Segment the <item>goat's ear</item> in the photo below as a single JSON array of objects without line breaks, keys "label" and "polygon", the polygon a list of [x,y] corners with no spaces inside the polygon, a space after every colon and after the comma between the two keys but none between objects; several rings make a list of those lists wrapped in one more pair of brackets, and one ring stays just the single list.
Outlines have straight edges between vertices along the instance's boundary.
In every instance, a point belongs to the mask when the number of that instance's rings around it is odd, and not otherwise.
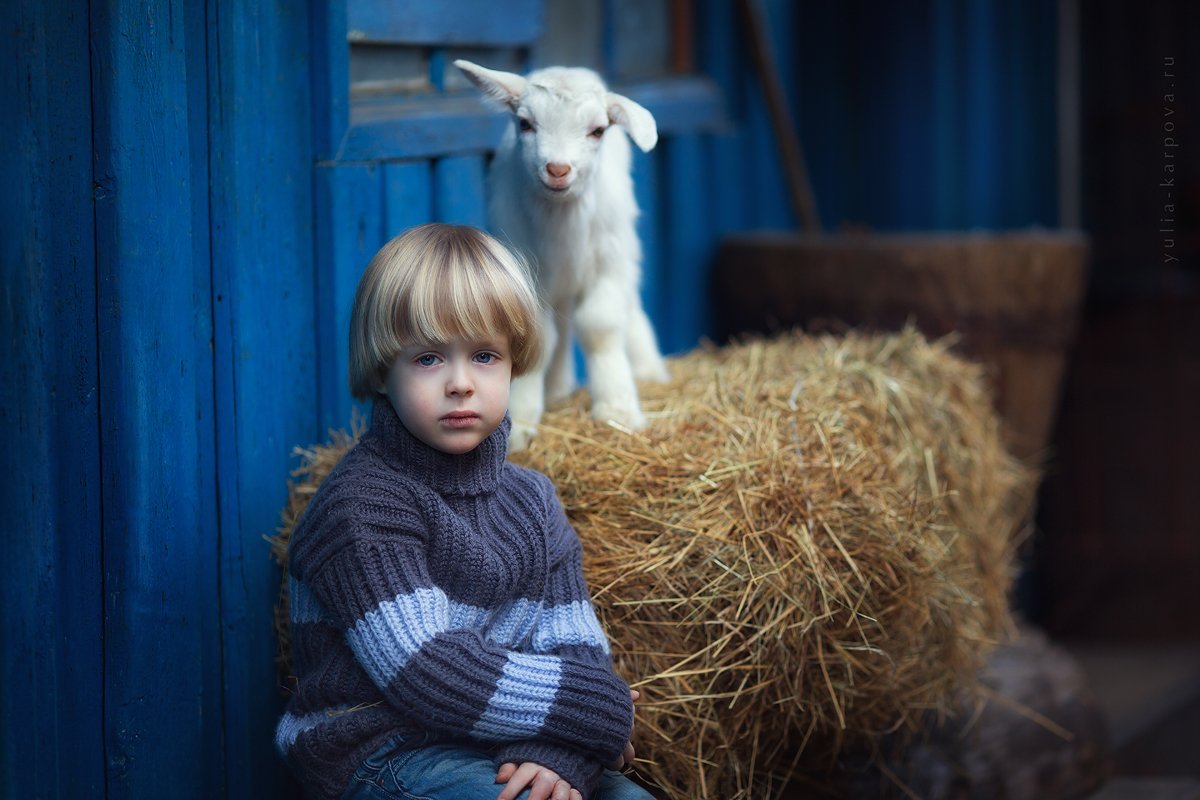
[{"label": "goat's ear", "polygon": [[470,81],[478,87],[487,99],[504,110],[512,111],[516,109],[518,100],[525,90],[526,79],[513,73],[487,69],[471,62],[460,59],[453,64],[462,71]]},{"label": "goat's ear", "polygon": [[647,152],[656,145],[658,137],[656,123],[651,113],[639,104],[621,95],[609,92],[607,96],[609,120],[625,129],[635,143],[642,151]]}]

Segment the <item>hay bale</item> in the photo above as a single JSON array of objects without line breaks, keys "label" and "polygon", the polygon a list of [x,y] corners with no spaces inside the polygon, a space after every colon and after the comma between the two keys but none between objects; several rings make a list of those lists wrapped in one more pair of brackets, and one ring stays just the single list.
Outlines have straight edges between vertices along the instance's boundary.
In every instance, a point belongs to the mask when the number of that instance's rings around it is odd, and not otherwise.
[{"label": "hay bale", "polygon": [[980,367],[953,356],[946,341],[930,343],[913,330],[887,336],[809,337],[794,335],[697,352],[671,361],[672,383],[641,388],[651,427],[636,435],[590,421],[582,395],[546,415],[533,447],[513,459],[551,476],[585,547],[585,570],[619,670],[642,694],[637,717],[638,770],[673,799],[770,797],[783,786],[802,757],[835,754],[846,745],[898,730],[915,729],[930,710],[948,712],[957,693],[971,688],[990,646],[1011,629],[1007,600],[1015,542],[1026,517],[1034,476],[1005,452]]}]

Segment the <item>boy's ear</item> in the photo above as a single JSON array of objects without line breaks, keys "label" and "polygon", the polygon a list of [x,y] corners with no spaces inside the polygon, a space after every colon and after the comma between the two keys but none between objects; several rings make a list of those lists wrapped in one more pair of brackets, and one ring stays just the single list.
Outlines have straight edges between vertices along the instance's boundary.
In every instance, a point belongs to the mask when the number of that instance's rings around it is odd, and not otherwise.
[{"label": "boy's ear", "polygon": [[501,110],[515,111],[526,86],[526,78],[512,73],[487,69],[469,61],[458,59],[453,64],[462,71],[471,82],[481,90],[485,98]]},{"label": "boy's ear", "polygon": [[607,95],[609,121],[627,130],[634,143],[644,152],[648,152],[656,145],[658,136],[656,123],[652,114],[641,105],[621,95],[610,92]]}]

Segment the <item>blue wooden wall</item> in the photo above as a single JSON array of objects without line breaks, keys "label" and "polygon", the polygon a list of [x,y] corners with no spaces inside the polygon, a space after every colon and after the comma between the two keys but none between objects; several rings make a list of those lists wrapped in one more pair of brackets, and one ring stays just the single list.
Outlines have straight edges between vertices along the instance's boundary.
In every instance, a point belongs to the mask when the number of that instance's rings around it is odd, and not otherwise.
[{"label": "blue wooden wall", "polygon": [[[14,0],[0,5],[0,35],[10,53],[0,64],[0,180],[0,341],[1,509],[0,630],[0,797],[136,798],[161,796],[263,798],[295,796],[270,739],[282,699],[275,673],[271,612],[279,577],[265,545],[285,501],[293,449],[351,421],[344,353],[350,295],[368,258],[387,236],[429,219],[483,224],[485,162],[503,123],[471,98],[443,103],[432,117],[348,96],[348,32],[370,28],[396,40],[442,43],[454,9],[479,22],[470,39],[523,48],[540,35],[539,0],[521,0],[501,22],[489,3],[429,4],[335,0],[311,4],[109,0],[98,4]],[[893,229],[1054,224],[1054,13],[1033,0],[880,4],[769,1],[766,5],[789,99],[804,139],[823,220]],[[627,87],[659,117],[664,138],[635,164],[646,263],[643,296],[667,351],[689,350],[708,330],[707,271],[717,240],[729,231],[794,225],[771,128],[731,2],[695,0],[696,75]]]}]

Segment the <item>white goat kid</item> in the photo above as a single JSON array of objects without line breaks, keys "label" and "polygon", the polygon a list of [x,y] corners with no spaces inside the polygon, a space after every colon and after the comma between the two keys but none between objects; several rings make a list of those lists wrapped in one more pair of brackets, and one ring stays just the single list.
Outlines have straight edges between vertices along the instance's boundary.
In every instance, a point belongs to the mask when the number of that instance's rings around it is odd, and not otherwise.
[{"label": "white goat kid", "polygon": [[634,224],[638,214],[630,172],[631,150],[623,129],[644,152],[658,142],[654,117],[639,104],[609,91],[596,73],[582,68],[549,67],[524,76],[487,69],[461,59],[455,63],[492,103],[512,113],[514,118],[493,159],[489,176],[488,218],[493,233],[508,240],[530,260],[546,310],[547,357],[536,369],[514,381],[511,399],[513,429],[510,446],[514,451],[528,445],[548,401],[564,398],[576,388],[571,334],[573,326],[585,357],[593,416],[635,430],[645,426],[635,381],[666,381],[667,369],[639,295],[642,252]]}]

